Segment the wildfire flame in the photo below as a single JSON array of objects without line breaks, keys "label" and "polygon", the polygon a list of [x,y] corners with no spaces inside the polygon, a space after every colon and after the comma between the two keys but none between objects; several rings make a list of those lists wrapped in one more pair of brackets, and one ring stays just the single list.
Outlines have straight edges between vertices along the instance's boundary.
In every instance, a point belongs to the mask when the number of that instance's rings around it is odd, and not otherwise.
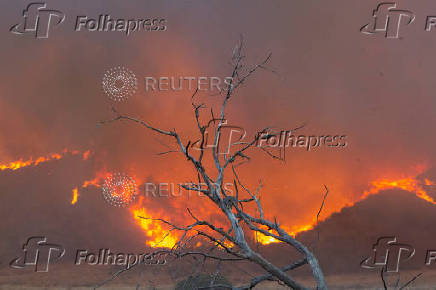
[{"label": "wildfire flame", "polygon": [[[258,232],[256,233],[255,234],[255,238],[257,242],[263,245],[268,245],[268,244],[280,242],[280,241],[272,237],[268,236],[265,235],[259,232]],[[273,233],[273,231],[271,229],[269,232]]]},{"label": "wildfire flame", "polygon": [[[65,149],[59,153],[52,153],[42,156],[36,158],[30,157],[29,159],[25,160],[22,158],[18,160],[3,164],[0,164],[0,171],[9,170],[13,170],[13,171],[27,167],[35,167],[42,163],[55,160],[59,160],[67,155],[71,155],[73,156],[78,155],[82,155],[82,160],[88,160],[91,154],[90,150],[85,151],[82,153],[78,150],[71,150]],[[73,196],[71,202],[72,206],[77,202],[79,194],[78,193],[78,189],[77,187],[72,190]]]},{"label": "wildfire flame", "polygon": [[[146,245],[157,248],[172,248],[177,242],[179,237],[177,232],[171,231],[160,221],[152,218],[157,218],[156,213],[148,209],[144,204],[144,197],[140,195],[138,201],[129,207],[130,213],[137,224],[144,232],[147,237]],[[436,204],[436,202],[426,191],[425,187],[432,186],[436,186],[436,183],[428,179],[418,180],[415,176],[419,175],[419,173],[410,176],[393,178],[381,178],[369,183],[368,190],[364,191],[360,198],[351,203],[345,204],[338,210],[348,206],[352,206],[356,202],[366,199],[370,195],[377,194],[384,190],[397,188],[405,190],[430,203]],[[313,230],[318,221],[314,218],[311,223],[289,227],[282,225],[282,228],[287,231],[290,235],[294,237],[298,234],[305,231]],[[102,181],[111,174],[101,170],[93,179],[84,181],[80,188],[85,188],[89,186],[101,187]],[[254,237],[257,242],[263,245],[281,242],[274,238],[257,232]],[[79,194],[79,187],[73,188],[73,195],[71,203],[73,205],[77,202]],[[88,153],[83,155],[85,160],[89,157]],[[201,246],[200,241],[196,246]],[[164,219],[169,220],[167,215]],[[425,169],[420,169],[420,173]]]},{"label": "wildfire flame", "polygon": [[84,188],[86,188],[90,186],[101,187],[101,183],[104,178],[105,177],[99,176],[98,176],[91,180],[88,180],[84,181],[81,187]]},{"label": "wildfire flame", "polygon": [[[81,188],[82,189],[86,188],[90,186],[101,187],[103,180],[111,174],[104,171],[99,171],[101,172],[97,172],[96,177],[90,180],[86,180],[82,183]],[[73,195],[71,204],[73,205],[77,202],[79,194],[78,193],[78,187],[73,188]],[[88,160],[86,159],[89,158],[89,153],[85,155],[86,151],[83,156],[84,160]]]},{"label": "wildfire flame", "polygon": [[[378,194],[380,192],[384,190],[397,188],[405,190],[430,203],[436,204],[436,202],[433,198],[429,196],[423,186],[436,186],[436,183],[426,178],[422,181],[416,179],[416,176],[423,172],[424,172],[425,166],[418,166],[419,171],[417,174],[405,177],[400,177],[395,179],[383,178],[370,182],[369,189],[364,192],[359,201],[365,199],[370,195]],[[311,224],[295,227],[292,231],[282,226],[290,235],[295,237],[297,234],[305,231],[312,230],[316,224],[316,220]],[[272,237],[260,233],[256,233],[256,241],[264,245],[281,242]],[[345,206],[352,206],[355,202],[344,205]]]},{"label": "wildfire flame", "polygon": [[141,206],[143,201],[143,196],[140,196],[138,203],[130,208],[132,214],[138,225],[142,228],[149,239],[147,240],[146,244],[152,247],[163,248],[172,248],[176,244],[178,240],[178,236],[174,233],[167,230],[163,228],[162,222],[158,221],[152,219],[152,215],[148,213],[147,209]]},{"label": "wildfire flame", "polygon": [[77,187],[73,189],[73,197],[71,203],[73,205],[77,202],[78,198],[78,189]]},{"label": "wildfire flame", "polygon": [[433,204],[436,204],[435,200],[427,194],[426,190],[421,185],[432,186],[436,185],[436,184],[431,181],[427,179],[424,179],[424,182],[420,182],[413,177],[404,177],[406,178],[396,179],[398,180],[381,179],[374,181],[370,184],[371,188],[363,194],[362,199],[363,199],[370,195],[375,194],[383,190],[397,188],[399,188],[409,192],[414,193],[418,197],[424,200]]},{"label": "wildfire flame", "polygon": [[[50,161],[54,160],[58,160],[69,154],[70,155],[77,155],[82,154],[77,150],[71,150],[65,149],[60,153],[51,153],[45,156],[41,156],[36,158],[31,157],[27,160],[21,159],[4,164],[0,164],[0,171],[9,170],[17,170],[26,167],[39,165],[41,163]],[[87,160],[91,153],[89,150],[82,153],[83,160]]]},{"label": "wildfire flame", "polygon": [[[285,226],[281,226],[282,228],[288,232],[290,236],[295,237],[298,233],[311,230],[313,229],[315,224],[317,223],[314,220],[313,224],[308,224],[300,226],[294,226],[292,230]],[[273,243],[277,243],[282,242],[270,236],[264,235],[263,233],[257,232],[255,235],[255,240],[259,243],[263,245],[267,245]],[[269,230],[270,233],[273,233],[273,230]]]}]

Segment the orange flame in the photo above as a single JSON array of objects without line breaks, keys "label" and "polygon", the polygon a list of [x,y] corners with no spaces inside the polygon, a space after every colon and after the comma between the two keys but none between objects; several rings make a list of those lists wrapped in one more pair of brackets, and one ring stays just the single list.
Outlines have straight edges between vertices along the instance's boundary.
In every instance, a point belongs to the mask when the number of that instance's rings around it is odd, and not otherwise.
[{"label": "orange flame", "polygon": [[5,170],[9,169],[12,170],[16,170],[25,167],[32,166],[36,166],[40,163],[49,161],[53,160],[57,160],[62,158],[62,155],[57,153],[53,153],[43,157],[39,157],[34,160],[31,156],[31,158],[25,161],[22,159],[8,163],[9,164],[0,164],[0,170]]},{"label": "orange flame", "polygon": [[91,180],[88,180],[84,181],[81,187],[84,188],[88,187],[89,186],[101,187],[101,183],[104,178],[102,176],[98,176]]},{"label": "orange flame", "polygon": [[[257,242],[263,245],[269,245],[267,244],[282,242],[274,238],[263,234],[259,232],[256,232],[255,234],[255,238]],[[271,230],[268,232],[273,233],[273,231]]]},{"label": "orange flame", "polygon": [[151,214],[148,213],[146,208],[137,206],[142,204],[143,197],[141,196],[137,204],[131,207],[130,210],[132,214],[138,225],[142,228],[149,239],[146,244],[152,247],[161,248],[172,248],[176,244],[178,240],[178,236],[174,233],[168,230],[164,229],[162,222],[153,220]]},{"label": "orange flame", "polygon": [[381,179],[372,182],[369,190],[364,192],[362,199],[363,199],[370,195],[375,194],[383,190],[397,188],[403,189],[403,190],[414,193],[418,197],[424,200],[433,204],[436,204],[436,201],[432,197],[428,196],[427,192],[423,189],[422,185],[428,185],[426,186],[436,185],[431,181],[425,178],[424,182],[420,182],[413,177],[406,177],[395,180]]},{"label": "orange flame", "polygon": [[[100,171],[99,173],[98,171],[95,178],[90,180],[86,180],[82,183],[81,188],[81,189],[86,188],[90,186],[101,187],[101,185],[103,181],[106,177],[110,175],[110,173],[107,173],[103,171]],[[78,192],[78,187],[75,187],[73,190],[73,199],[71,203],[71,204],[75,204],[77,201],[79,195]],[[87,152],[89,152],[90,151],[86,151],[83,156],[86,161],[85,156],[89,157]]]},{"label": "orange flame", "polygon": [[[370,195],[377,194],[384,190],[398,188],[410,192],[420,198],[432,204],[436,204],[436,202],[433,198],[429,196],[423,186],[436,186],[436,183],[426,178],[422,181],[417,180],[415,176],[416,176],[425,171],[425,166],[417,166],[418,172],[414,175],[393,179],[385,178],[381,178],[374,181],[370,182],[368,190],[364,191],[363,195],[358,201],[365,199]],[[315,218],[312,223],[301,226],[297,226],[291,229],[282,226],[290,235],[295,237],[297,234],[305,231],[312,230],[316,224]],[[256,233],[256,241],[264,245],[281,242],[272,237],[264,235],[261,233]],[[356,202],[352,202],[343,206],[342,208],[346,206],[351,206]]]},{"label": "orange flame", "polygon": [[73,189],[73,197],[71,203],[73,205],[77,202],[78,198],[78,189],[77,187]]},{"label": "orange flame", "polygon": [[[162,248],[171,248],[177,243],[179,236],[177,231],[171,231],[160,221],[151,219],[157,217],[155,212],[148,209],[144,206],[143,201],[144,197],[140,196],[138,201],[134,205],[130,206],[129,210],[133,217],[137,225],[141,227],[148,239],[145,243],[151,247]],[[352,206],[355,202],[360,201],[366,198],[370,195],[377,194],[381,191],[388,189],[398,188],[407,191],[428,202],[436,204],[435,200],[426,193],[425,186],[436,186],[436,183],[428,179],[418,180],[414,177],[425,170],[421,167],[420,173],[404,177],[389,179],[391,178],[381,178],[369,183],[368,190],[364,191],[361,197],[356,199],[352,203],[344,204],[340,209],[348,206]],[[289,227],[282,225],[282,228],[287,231],[290,235],[294,237],[298,234],[305,231],[313,230],[317,224],[316,217],[308,224],[296,225]],[[101,187],[101,181],[110,173],[100,172],[94,179],[90,180],[84,181],[81,187],[84,188],[91,186]],[[259,244],[266,245],[281,242],[274,238],[260,233],[256,233],[254,238]],[[73,199],[72,204],[77,203],[78,192],[78,188],[73,189]],[[168,216],[163,218],[169,220]],[[201,245],[200,241],[197,246]]]},{"label": "orange flame", "polygon": [[[285,226],[281,226],[282,228],[288,232],[290,236],[294,237],[299,233],[306,231],[312,230],[313,229],[315,224],[317,223],[314,220],[313,224],[308,224],[300,226],[294,226],[292,230]],[[262,233],[258,232],[256,233],[255,234],[255,238],[257,242],[263,245],[267,245],[273,243],[278,243],[282,242],[270,236],[265,235]],[[275,233],[271,230],[269,230],[270,233]]]},{"label": "orange flame", "polygon": [[[145,243],[151,247],[162,248],[171,248],[175,245],[178,240],[178,236],[174,233],[170,232],[164,228],[163,224],[159,221],[152,220],[153,216],[146,208],[142,206],[144,197],[140,195],[138,202],[137,202],[129,208],[130,211],[138,225],[143,229],[146,235],[150,239]],[[101,187],[104,179],[111,178],[112,174],[109,172],[101,171],[96,174],[96,177],[93,179],[84,181],[81,186],[81,188],[85,188],[89,186]],[[137,178],[135,176],[130,176],[136,181],[137,183]]]},{"label": "orange flame", "polygon": [[88,150],[84,152],[82,156],[83,156],[83,160],[88,160],[91,154],[91,152],[92,151]]},{"label": "orange flame", "polygon": [[[68,154],[72,155],[76,155],[80,154],[80,152],[76,150],[69,150],[65,149],[60,153],[52,153],[45,156],[38,157],[36,158],[30,157],[29,159],[25,160],[21,159],[4,164],[0,164],[0,169],[1,171],[8,170],[17,170],[24,167],[35,166],[39,165],[41,163],[50,161],[54,160],[58,160],[62,158],[66,155]],[[83,154],[83,160],[87,159],[91,153],[89,150],[84,153]]]}]

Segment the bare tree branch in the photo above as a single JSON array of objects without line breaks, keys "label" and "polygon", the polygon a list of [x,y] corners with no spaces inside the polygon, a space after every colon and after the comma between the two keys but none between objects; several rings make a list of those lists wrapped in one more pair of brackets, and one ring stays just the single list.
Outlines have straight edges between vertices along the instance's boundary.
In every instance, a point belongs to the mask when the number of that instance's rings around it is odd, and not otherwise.
[{"label": "bare tree branch", "polygon": [[400,290],[404,289],[416,281],[423,273],[422,271],[421,273],[420,273],[416,275],[406,283],[398,289]]},{"label": "bare tree branch", "polygon": [[[182,233],[173,247],[165,252],[179,258],[189,256],[200,256],[204,259],[212,259],[221,262],[233,262],[245,260],[256,264],[265,270],[265,274],[252,279],[249,285],[237,289],[251,289],[262,281],[273,280],[294,289],[307,289],[287,272],[301,266],[308,265],[317,284],[317,289],[322,290],[327,289],[324,276],[315,255],[305,246],[293,237],[282,228],[275,217],[273,221],[266,219],[260,200],[261,180],[255,191],[249,190],[241,181],[235,169],[237,160],[246,161],[251,159],[246,153],[251,148],[256,148],[259,140],[272,131],[267,127],[260,131],[249,141],[236,144],[229,144],[227,154],[221,155],[219,149],[223,126],[227,124],[226,113],[226,108],[236,89],[246,82],[249,77],[259,69],[267,69],[266,64],[271,60],[271,52],[262,62],[250,67],[246,67],[243,61],[243,37],[233,51],[231,62],[233,67],[228,87],[222,101],[218,118],[214,114],[212,108],[210,112],[211,118],[203,123],[200,119],[201,110],[205,108],[204,104],[197,104],[193,101],[199,90],[196,90],[191,97],[191,104],[193,108],[196,125],[199,135],[194,141],[188,140],[184,143],[176,130],[165,130],[155,127],[140,119],[120,114],[116,109],[112,109],[116,115],[113,119],[101,122],[103,124],[121,120],[126,120],[137,123],[154,132],[172,138],[177,146],[178,150],[169,149],[159,155],[171,153],[182,153],[197,172],[198,184],[192,182],[181,186],[186,189],[204,193],[223,217],[227,224],[225,229],[209,221],[200,219],[193,214],[192,210],[188,208],[189,215],[193,218],[194,222],[185,226],[180,226],[161,218],[155,218],[139,217],[163,223],[169,227],[167,235],[171,232],[176,231]],[[246,236],[260,233],[278,240],[296,249],[303,257],[298,261],[285,267],[280,268],[251,248]],[[203,158],[205,154],[206,131],[213,125],[214,131],[214,144],[211,151],[212,165],[207,167],[203,163]],[[236,192],[236,198],[227,194],[223,187],[224,175],[230,165],[233,172],[233,181]],[[213,246],[208,252],[198,251],[188,249],[188,245],[196,238],[207,239]],[[248,205],[252,204],[259,213],[259,218],[250,214],[244,209],[244,204]],[[327,187],[326,192],[316,218],[317,222],[328,193]],[[281,156],[276,156],[264,148],[259,147],[274,159],[281,159]],[[198,156],[191,153],[190,148],[197,149],[197,145],[200,150]],[[220,255],[213,255],[212,251],[217,248],[223,250]],[[218,173],[209,174],[211,166],[215,168]],[[230,153],[230,148],[238,145],[234,153]],[[206,185],[205,190],[201,186],[202,180]],[[153,254],[163,252],[159,250]]]}]

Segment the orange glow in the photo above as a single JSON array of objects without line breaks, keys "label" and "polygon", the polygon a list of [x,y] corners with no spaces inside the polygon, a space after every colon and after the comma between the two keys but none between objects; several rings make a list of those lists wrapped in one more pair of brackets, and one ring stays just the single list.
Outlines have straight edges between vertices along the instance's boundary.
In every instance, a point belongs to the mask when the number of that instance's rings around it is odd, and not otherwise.
[{"label": "orange glow", "polygon": [[[95,178],[90,180],[87,180],[82,183],[81,188],[86,188],[89,186],[101,187],[101,185],[103,181],[106,177],[110,176],[110,173],[109,173],[101,171],[97,173]],[[78,192],[78,187],[75,187],[73,190],[73,199],[71,203],[72,205],[76,203],[79,195]],[[83,160],[87,160],[85,158],[85,154],[90,151],[86,151],[83,155]]]},{"label": "orange glow", "polygon": [[290,235],[294,237],[299,233],[311,230],[315,227],[313,226],[316,225],[316,221],[314,221],[313,224],[307,224],[302,226],[296,227],[296,229],[295,230],[290,232]]},{"label": "orange glow", "polygon": [[[147,238],[146,244],[152,247],[159,248],[172,248],[178,240],[178,237],[175,232],[170,232],[168,235],[168,231],[160,221],[154,221],[150,219],[157,216],[152,215],[146,208],[142,206],[144,197],[140,195],[138,202],[131,206],[129,210],[137,224],[141,227],[148,239]],[[101,187],[106,178],[112,178],[112,173],[103,171],[96,173],[96,177],[90,180],[87,180],[82,183],[81,188],[85,188],[89,186]],[[123,187],[120,187],[115,190],[114,194],[124,195]],[[77,187],[73,189],[73,193],[78,192],[78,188]],[[136,177],[132,177],[138,185],[138,181]],[[73,200],[74,202],[74,195]]]},{"label": "orange glow", "polygon": [[[76,150],[69,150],[65,149],[60,153],[52,153],[45,156],[38,157],[36,158],[30,157],[29,159],[25,160],[21,159],[4,164],[0,164],[0,170],[17,170],[24,167],[35,166],[39,165],[41,163],[50,161],[54,160],[58,160],[62,158],[66,155],[68,154],[72,155],[76,155],[80,154],[80,152]],[[88,159],[89,157],[90,152],[89,150],[84,153],[83,158],[85,161],[85,153],[88,152],[86,155]]]},{"label": "orange glow", "polygon": [[77,187],[73,189],[73,197],[71,203],[73,205],[77,202],[78,198],[78,189]]},{"label": "orange glow", "polygon": [[229,248],[230,248],[230,249],[234,247],[234,244],[230,241],[226,239],[227,240],[225,240],[220,243],[224,245],[224,247],[217,243],[216,245],[220,248],[225,248],[223,247]]},{"label": "orange glow", "polygon": [[[264,234],[257,232],[256,234],[256,238],[257,242],[263,245],[269,245],[267,244],[282,242],[272,237],[264,235]],[[273,233],[273,231],[271,230],[268,232]]]},{"label": "orange glow", "polygon": [[[132,214],[137,223],[143,230],[148,238],[149,238],[146,242],[146,244],[152,247],[161,248],[172,248],[176,244],[178,240],[178,236],[173,232],[169,232],[168,229],[164,229],[162,222],[152,220],[152,215],[148,212],[146,208],[134,206],[130,208]],[[138,205],[142,204],[142,196],[138,204]]]},{"label": "orange glow", "polygon": [[101,187],[101,183],[103,179],[101,175],[100,177],[98,174],[98,176],[91,180],[87,180],[83,182],[82,187],[83,188],[85,188],[89,186]]},{"label": "orange glow", "polygon": [[91,152],[92,151],[88,150],[84,152],[82,156],[83,156],[83,160],[88,160],[90,156]]},{"label": "orange glow", "polygon": [[12,170],[16,170],[25,167],[32,166],[36,166],[40,163],[49,161],[53,160],[57,160],[62,158],[62,155],[57,153],[53,153],[43,157],[39,157],[35,159],[31,158],[27,160],[20,159],[16,161],[11,162],[7,164],[0,164],[0,170],[5,170],[9,169]]},{"label": "orange glow", "polygon": [[[315,223],[316,225],[316,221],[315,220],[313,224],[308,224],[300,226],[293,227],[293,230],[291,230],[285,226],[281,226],[282,228],[288,232],[290,236],[294,237],[299,233],[306,231],[313,230]],[[256,241],[263,245],[267,245],[273,243],[278,243],[282,242],[272,237],[264,235],[264,234],[257,232],[259,233],[256,233]],[[270,233],[273,233],[273,230],[269,230]]]},{"label": "orange glow", "polygon": [[364,192],[362,199],[363,199],[370,195],[375,194],[383,190],[389,189],[398,188],[414,193],[418,197],[424,200],[433,204],[436,204],[436,201],[432,197],[428,196],[426,192],[422,187],[422,185],[433,185],[435,184],[426,178],[423,183],[417,180],[413,177],[406,177],[394,180],[385,179],[381,179],[371,182],[370,186],[372,187],[369,190]]},{"label": "orange glow", "polygon": [[427,186],[435,186],[436,184],[436,183],[435,183],[431,181],[426,178],[424,180],[424,184]]},{"label": "orange glow", "polygon": [[[423,186],[436,186],[436,183],[428,179],[421,181],[417,180],[415,176],[417,176],[426,170],[425,165],[417,167],[419,172],[406,177],[402,176],[397,178],[381,178],[369,183],[369,187],[358,200],[343,205],[339,210],[347,206],[353,206],[357,202],[365,199],[370,195],[377,194],[382,191],[385,190],[397,188],[407,191],[432,204],[436,204],[436,202],[433,198],[429,196]],[[299,233],[313,229],[316,224],[316,219],[314,219],[312,223],[300,226],[296,226],[288,229],[286,226],[282,226],[291,236],[295,236]],[[263,245],[281,242],[271,237],[267,236],[260,233],[256,233],[256,240]]]},{"label": "orange glow", "polygon": [[[128,208],[135,222],[144,232],[146,239],[145,243],[149,246],[157,248],[172,248],[177,242],[182,232],[174,231],[169,232],[170,227],[159,221],[155,221],[150,218],[161,218],[169,221],[174,219],[175,211],[170,210],[162,215],[163,211],[157,211],[153,208],[147,206],[143,196],[139,196],[137,202]],[[435,200],[426,193],[426,186],[436,186],[436,183],[428,179],[419,180],[415,178],[426,169],[421,167],[419,172],[410,173],[409,175],[397,176],[392,174],[388,174],[369,183],[368,188],[358,197],[353,198],[350,202],[344,200],[340,203],[336,205],[334,211],[330,210],[320,221],[325,219],[333,213],[339,211],[348,206],[352,206],[357,202],[366,198],[370,195],[377,194],[384,190],[397,188],[405,190],[430,203],[436,204]],[[281,227],[294,237],[298,234],[305,231],[313,230],[317,223],[315,215],[311,220],[300,223],[294,223],[294,225],[282,219]],[[111,174],[102,170],[101,172],[97,173],[95,178],[83,182],[80,188],[85,188],[89,186],[101,187],[103,180]],[[263,245],[267,245],[280,242],[274,238],[258,233],[252,237],[259,243]],[[205,204],[200,207],[199,211],[206,217],[211,216],[214,209],[212,205]],[[76,203],[79,195],[80,186],[73,189],[73,199],[72,204]],[[201,246],[202,242],[197,242],[196,246]],[[327,207],[332,207],[329,203]],[[323,209],[328,211],[328,208]],[[137,181],[137,178],[133,178]]]}]

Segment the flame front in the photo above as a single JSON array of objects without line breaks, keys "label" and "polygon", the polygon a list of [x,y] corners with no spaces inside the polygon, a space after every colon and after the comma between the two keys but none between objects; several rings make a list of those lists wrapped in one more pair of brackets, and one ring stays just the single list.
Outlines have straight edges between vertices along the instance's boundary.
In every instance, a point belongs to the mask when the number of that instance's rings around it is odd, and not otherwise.
[{"label": "flame front", "polygon": [[[36,158],[31,157],[26,160],[22,158],[18,160],[14,161],[4,164],[0,164],[0,171],[7,170],[17,170],[26,167],[32,166],[36,166],[42,163],[54,160],[58,160],[62,158],[68,154],[73,155],[77,155],[82,154],[77,150],[71,150],[65,149],[60,153],[50,153],[45,156],[41,156]],[[91,153],[89,150],[82,153],[83,160],[87,160]]]},{"label": "flame front", "polygon": [[[152,220],[152,218],[157,218],[147,208],[143,206],[144,202],[144,197],[140,196],[137,202],[128,209],[137,223],[145,233],[147,239],[146,244],[152,247],[159,248],[172,248],[178,240],[178,236],[173,232],[169,232],[160,221]],[[104,171],[97,172],[95,178],[89,180],[85,180],[80,187],[83,189],[92,186],[100,188],[104,180],[112,177],[112,173]],[[77,202],[79,187],[75,187],[73,190],[73,198],[71,204],[75,204]],[[124,193],[120,192],[118,193],[121,195]]]},{"label": "flame front", "polygon": [[[364,200],[370,195],[377,194],[384,190],[393,189],[398,188],[407,191],[428,202],[436,205],[436,201],[431,197],[428,194],[423,186],[436,186],[436,183],[426,178],[422,182],[415,177],[425,171],[425,166],[416,166],[419,170],[416,174],[409,176],[390,179],[391,178],[381,178],[369,183],[369,187],[357,201],[345,204],[338,210],[340,211],[343,207],[352,206],[358,201]],[[314,218],[313,223],[295,227],[290,229],[285,226],[281,226],[292,236],[295,237],[299,233],[313,229],[317,222]],[[256,233],[255,236],[256,241],[264,245],[280,242],[279,240],[261,233]]]},{"label": "flame front", "polygon": [[436,204],[436,201],[431,197],[430,197],[422,186],[432,186],[436,184],[427,179],[424,179],[424,182],[419,182],[416,178],[412,177],[406,177],[395,180],[381,179],[374,181],[370,184],[371,188],[363,194],[362,199],[363,199],[370,195],[375,194],[383,190],[391,189],[395,188],[399,188],[409,192],[414,193],[418,197],[424,200],[433,204]]},{"label": "flame front", "polygon": [[13,161],[9,163],[5,164],[0,164],[0,170],[6,170],[8,169],[13,170],[17,170],[24,167],[32,166],[36,166],[41,163],[53,160],[58,160],[62,158],[63,157],[61,154],[57,153],[54,153],[34,159],[32,157],[27,160],[20,159],[16,161]]},{"label": "flame front", "polygon": [[[171,220],[171,214],[163,216],[161,211],[152,210],[148,208],[143,196],[139,196],[137,202],[128,208],[135,222],[144,232],[147,238],[146,245],[157,248],[172,248],[177,242],[180,236],[178,231],[171,231],[169,226],[165,225],[159,218],[166,220]],[[370,182],[367,190],[358,198],[349,203],[344,202],[343,206],[339,206],[337,212],[348,206],[352,206],[356,203],[366,198],[370,195],[377,194],[384,190],[397,188],[407,191],[432,204],[436,204],[436,201],[427,193],[428,187],[436,186],[436,183],[428,179],[419,180],[415,177],[424,171],[423,169],[417,174],[411,175],[406,177],[402,176],[398,178],[380,178]],[[313,230],[318,222],[315,215],[311,222],[292,226],[283,220],[281,226],[289,235],[294,237],[298,234],[305,231]],[[101,187],[102,182],[110,173],[102,171],[97,173],[95,178],[83,182],[80,188],[85,188],[89,186]],[[253,235],[254,240],[263,245],[281,242],[274,238],[258,232]],[[73,205],[78,201],[80,186],[73,189],[73,195],[71,203]],[[198,246],[202,245],[199,241]]]},{"label": "flame front", "polygon": [[178,240],[178,236],[173,232],[171,232],[163,227],[162,221],[153,220],[152,215],[148,212],[146,208],[141,206],[143,202],[143,197],[141,196],[137,204],[129,209],[135,220],[145,233],[148,238],[146,244],[152,247],[161,248],[172,248],[176,244]]}]

